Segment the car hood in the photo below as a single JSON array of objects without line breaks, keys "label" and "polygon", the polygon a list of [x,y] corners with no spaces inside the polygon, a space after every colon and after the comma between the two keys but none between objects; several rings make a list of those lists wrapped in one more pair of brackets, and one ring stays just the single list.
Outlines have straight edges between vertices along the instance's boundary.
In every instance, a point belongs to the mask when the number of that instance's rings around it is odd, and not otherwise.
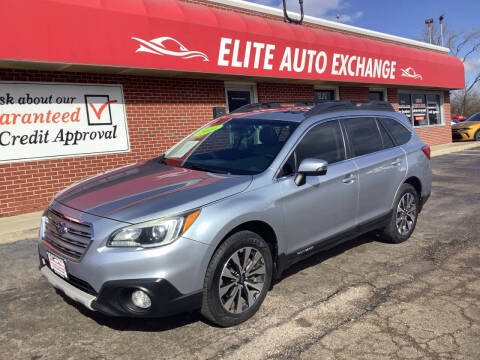
[{"label": "car hood", "polygon": [[95,215],[129,223],[137,223],[175,214],[190,210],[238,193],[246,189],[252,181],[252,176],[246,175],[226,175],[163,165],[154,159],[146,162],[125,167],[84,180],[71,186],[56,196],[55,201],[74,209]]},{"label": "car hood", "polygon": [[453,129],[458,129],[470,127],[480,127],[480,122],[473,122],[469,121],[471,122],[464,122],[458,123],[452,126]]}]

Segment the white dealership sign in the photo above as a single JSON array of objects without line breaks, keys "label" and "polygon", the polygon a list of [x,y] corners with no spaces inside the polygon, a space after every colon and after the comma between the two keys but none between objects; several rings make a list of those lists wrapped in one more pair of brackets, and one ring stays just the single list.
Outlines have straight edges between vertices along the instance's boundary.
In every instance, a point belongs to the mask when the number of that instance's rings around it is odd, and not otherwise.
[{"label": "white dealership sign", "polygon": [[128,152],[130,148],[127,123],[124,104],[123,90],[121,85],[100,85],[49,83],[0,82],[0,163],[109,153]]}]

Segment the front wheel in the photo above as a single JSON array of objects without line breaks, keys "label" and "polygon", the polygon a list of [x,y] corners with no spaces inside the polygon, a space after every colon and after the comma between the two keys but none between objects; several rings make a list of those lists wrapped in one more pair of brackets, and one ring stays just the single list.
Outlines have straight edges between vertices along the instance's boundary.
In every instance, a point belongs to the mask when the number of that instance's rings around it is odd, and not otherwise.
[{"label": "front wheel", "polygon": [[393,207],[392,215],[389,223],[383,230],[381,236],[386,240],[392,243],[400,243],[406,241],[412,234],[415,228],[417,222],[419,207],[419,196],[414,187],[409,184],[403,184],[400,189]]},{"label": "front wheel", "polygon": [[249,231],[241,231],[234,234],[224,241],[213,255],[207,270],[204,286],[201,313],[208,319],[219,326],[226,327],[236,325],[245,321],[254,315],[261,305],[270,287],[272,276],[272,257],[269,245],[256,233]]},{"label": "front wheel", "polygon": [[480,130],[477,130],[477,131],[474,136],[474,140],[476,141],[480,141]]}]

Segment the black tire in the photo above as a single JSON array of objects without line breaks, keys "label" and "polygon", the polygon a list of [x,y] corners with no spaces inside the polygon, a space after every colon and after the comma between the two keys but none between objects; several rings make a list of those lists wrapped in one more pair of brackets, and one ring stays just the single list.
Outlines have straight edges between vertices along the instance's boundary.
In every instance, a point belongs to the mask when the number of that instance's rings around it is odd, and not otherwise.
[{"label": "black tire", "polygon": [[[383,239],[391,243],[401,243],[407,240],[412,234],[415,228],[417,222],[419,209],[420,209],[419,196],[414,187],[409,184],[405,183],[400,188],[395,200],[390,221],[380,234]],[[415,206],[415,213],[409,211],[409,216],[399,211],[399,204],[402,199],[409,199],[409,195],[413,197]],[[406,219],[403,223],[401,218],[410,219],[408,223]],[[400,229],[397,225],[397,221],[400,221]],[[406,231],[408,224],[410,224],[408,231]],[[412,223],[409,222],[413,219]],[[405,224],[405,227],[402,225]]]},{"label": "black tire", "polygon": [[[215,252],[208,266],[205,278],[204,285],[201,311],[202,315],[212,322],[222,327],[227,327],[239,324],[247,320],[255,314],[261,305],[270,287],[272,278],[273,266],[271,251],[269,246],[262,237],[251,231],[241,231],[232,235],[223,242]],[[246,253],[245,248],[255,250],[256,252],[249,250],[251,256],[249,261],[241,263],[252,263],[253,267],[257,268],[253,262],[253,254],[260,253],[263,258],[259,261],[259,267],[265,270],[265,274],[260,276],[263,281],[263,288],[259,291],[255,291],[255,300],[249,307],[247,303],[247,299],[249,292],[247,287],[248,279],[246,275],[241,275],[241,280],[230,280],[236,284],[224,297],[220,297],[220,281],[224,282],[228,278],[222,277],[222,273],[227,266],[233,264],[228,262],[236,252],[239,256],[244,255],[240,260],[244,259]],[[235,287],[240,288],[238,301],[242,301],[243,305],[248,307],[240,313],[233,313],[227,310],[222,303],[231,291],[236,291]],[[264,267],[260,267],[263,263]]]},{"label": "black tire", "polygon": [[480,141],[480,130],[477,130],[477,131],[474,136],[474,140],[476,141]]}]

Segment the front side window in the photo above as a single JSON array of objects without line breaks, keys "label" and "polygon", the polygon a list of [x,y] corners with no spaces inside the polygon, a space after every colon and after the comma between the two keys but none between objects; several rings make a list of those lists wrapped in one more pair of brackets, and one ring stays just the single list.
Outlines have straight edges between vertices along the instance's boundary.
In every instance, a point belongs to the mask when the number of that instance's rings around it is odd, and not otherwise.
[{"label": "front side window", "polygon": [[359,156],[364,155],[378,151],[383,150],[383,145],[381,136],[375,118],[363,117],[353,118],[344,120],[345,125],[354,156]]},{"label": "front side window", "polygon": [[332,121],[314,126],[301,140],[293,152],[287,160],[282,169],[279,176],[280,177],[295,173],[300,163],[307,158],[311,158],[320,159],[332,164],[346,159],[346,155],[342,133],[338,121]]},{"label": "front side window", "polygon": [[298,125],[294,122],[244,118],[235,118],[233,119],[219,119],[203,127],[167,151],[164,157],[164,162],[169,165],[213,172],[235,174],[239,175],[246,174],[252,175],[260,173],[267,169]]},{"label": "front side window", "polygon": [[301,140],[296,149],[297,167],[305,158],[314,158],[324,160],[331,164],[344,160],[345,160],[345,150],[341,130],[338,121],[331,121],[324,124],[317,125],[308,132]]},{"label": "front side window", "polygon": [[398,97],[399,99],[399,111],[407,116],[413,126],[417,127],[420,126],[434,126],[443,124],[442,117],[440,95],[436,94],[424,94],[416,93],[412,94],[408,93],[399,93]]}]

